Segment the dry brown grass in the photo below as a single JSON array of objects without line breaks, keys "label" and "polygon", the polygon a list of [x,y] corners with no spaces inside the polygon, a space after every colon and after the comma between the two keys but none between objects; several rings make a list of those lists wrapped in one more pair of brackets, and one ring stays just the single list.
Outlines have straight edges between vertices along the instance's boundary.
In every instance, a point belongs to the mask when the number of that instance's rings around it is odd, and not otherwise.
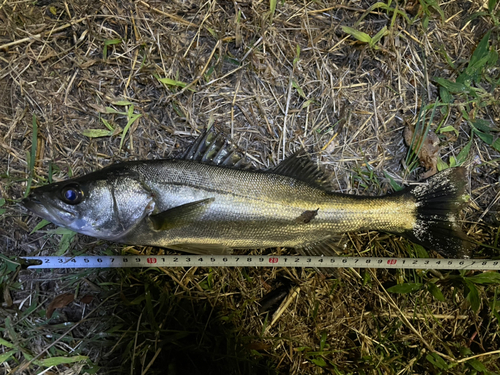
[{"label": "dry brown grass", "polygon": [[[380,9],[367,12],[371,1],[279,2],[273,16],[268,2],[190,1],[80,1],[2,1],[0,7],[0,196],[8,200],[7,212],[0,215],[0,244],[3,256],[50,255],[59,250],[60,237],[43,230],[29,234],[39,220],[14,205],[23,195],[30,170],[27,154],[32,148],[32,116],[36,117],[38,129],[33,185],[47,183],[51,163],[54,180],[80,175],[117,161],[177,156],[207,124],[215,124],[233,138],[258,168],[270,167],[301,146],[313,150],[340,192],[362,194],[381,194],[393,190],[385,172],[401,184],[419,178],[403,170],[407,147],[402,138],[406,123],[415,123],[421,106],[438,100],[439,89],[432,77],[455,78],[465,67],[482,36],[494,26],[488,15],[466,23],[466,16],[485,9],[481,3],[455,0],[441,4],[444,19],[431,7],[428,31],[423,29],[418,9],[407,2],[392,2],[414,22]],[[97,373],[279,373],[302,374],[329,373],[463,373],[484,368],[498,372],[499,285],[479,285],[480,310],[473,311],[465,297],[467,290],[459,273],[341,270],[330,279],[311,270],[225,269],[174,269],[76,273],[68,270],[38,273],[8,269],[5,262],[0,274],[3,292],[2,338],[19,350],[2,367],[3,373],[37,373],[45,368],[39,361],[49,357],[87,355],[89,362],[54,366],[45,373],[85,373],[93,363],[103,367]],[[500,153],[475,136],[468,159],[470,203],[462,218],[470,236],[488,246],[478,246],[476,256],[497,256]],[[456,105],[445,115],[438,112],[431,129],[443,120],[457,130],[440,134],[440,159],[457,156],[470,139],[471,129]],[[392,236],[364,233],[351,236],[349,251],[353,256],[370,250],[376,255],[407,256],[413,252],[410,243]],[[274,287],[277,277],[289,278],[293,286],[287,306],[276,321],[259,314],[258,301]],[[126,248],[77,235],[68,253],[156,252],[160,249]],[[66,292],[96,297],[89,304],[76,301],[47,320],[44,311],[55,296]],[[343,32],[342,26],[352,26],[372,36],[386,25],[389,32],[374,49]],[[499,89],[491,89],[491,104],[471,109],[475,116],[499,124]],[[120,149],[126,116],[106,113],[106,106],[122,111],[118,101],[131,101],[140,118],[130,126]],[[421,282],[427,286],[413,294],[389,294],[385,288],[401,282]],[[114,135],[91,139],[82,134],[91,129],[105,130],[103,118],[117,130]],[[431,282],[441,289],[445,301],[439,301],[429,292]],[[159,83],[162,77],[186,83],[186,87]],[[498,50],[498,26],[491,38],[493,48]],[[498,80],[498,66],[489,73]],[[455,71],[446,60],[445,54],[455,63]],[[0,355],[13,349],[3,346]]]}]

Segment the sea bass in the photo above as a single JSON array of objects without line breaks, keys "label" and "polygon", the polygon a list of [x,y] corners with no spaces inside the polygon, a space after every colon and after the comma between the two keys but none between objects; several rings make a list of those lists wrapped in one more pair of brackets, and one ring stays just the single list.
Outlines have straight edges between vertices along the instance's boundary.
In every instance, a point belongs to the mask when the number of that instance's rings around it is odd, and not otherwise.
[{"label": "sea bass", "polygon": [[458,217],[465,185],[465,170],[461,168],[448,169],[428,179],[423,183],[386,196],[372,197],[334,193],[325,176],[303,151],[294,154],[275,167],[267,170],[259,171],[240,168],[243,162],[221,137],[212,131],[207,131],[196,141],[183,158],[126,162],[112,165],[81,177],[47,185],[33,190],[22,203],[30,211],[55,224],[92,237],[129,244],[156,246],[203,254],[223,254],[235,249],[285,247],[297,249],[301,254],[316,255],[328,255],[332,253],[332,242],[342,233],[364,230],[373,230],[398,234],[449,257],[463,256],[469,244],[460,228]]}]

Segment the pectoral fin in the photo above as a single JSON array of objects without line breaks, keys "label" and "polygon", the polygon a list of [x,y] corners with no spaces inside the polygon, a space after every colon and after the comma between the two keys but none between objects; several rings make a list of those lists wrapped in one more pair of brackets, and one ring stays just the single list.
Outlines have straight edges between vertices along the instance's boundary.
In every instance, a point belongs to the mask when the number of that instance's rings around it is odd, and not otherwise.
[{"label": "pectoral fin", "polygon": [[192,202],[179,206],[170,209],[154,215],[149,216],[155,230],[167,230],[184,225],[194,220],[204,213],[206,210],[214,200],[214,198],[209,198],[198,201]]}]

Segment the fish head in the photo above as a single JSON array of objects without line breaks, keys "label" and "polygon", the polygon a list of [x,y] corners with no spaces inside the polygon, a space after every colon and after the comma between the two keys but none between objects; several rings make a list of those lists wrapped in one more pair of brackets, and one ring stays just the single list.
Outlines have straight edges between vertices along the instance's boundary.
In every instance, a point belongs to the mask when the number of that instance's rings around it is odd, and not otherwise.
[{"label": "fish head", "polygon": [[154,210],[154,203],[153,196],[135,174],[118,168],[106,168],[79,178],[51,184],[34,189],[22,202],[25,207],[37,215],[59,226],[64,227],[79,233],[102,239],[118,240],[137,225],[140,221]]}]

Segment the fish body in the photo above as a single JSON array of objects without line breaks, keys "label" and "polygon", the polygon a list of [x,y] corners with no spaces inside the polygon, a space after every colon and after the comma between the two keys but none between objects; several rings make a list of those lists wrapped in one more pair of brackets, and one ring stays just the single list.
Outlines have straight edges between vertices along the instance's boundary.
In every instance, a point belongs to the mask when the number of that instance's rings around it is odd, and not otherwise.
[{"label": "fish body", "polygon": [[233,249],[284,247],[295,248],[306,254],[323,254],[329,250],[327,244],[340,233],[362,230],[374,230],[399,234],[449,256],[455,256],[464,252],[466,243],[457,223],[457,216],[464,185],[464,170],[460,168],[450,169],[434,176],[425,184],[382,197],[366,197],[333,193],[324,176],[302,151],[293,155],[275,168],[264,171],[243,170],[194,160],[172,159],[127,162],[113,165],[81,177],[35,189],[23,203],[31,211],[56,224],[93,237],[130,244],[155,246],[177,249],[192,253],[225,253]]}]

